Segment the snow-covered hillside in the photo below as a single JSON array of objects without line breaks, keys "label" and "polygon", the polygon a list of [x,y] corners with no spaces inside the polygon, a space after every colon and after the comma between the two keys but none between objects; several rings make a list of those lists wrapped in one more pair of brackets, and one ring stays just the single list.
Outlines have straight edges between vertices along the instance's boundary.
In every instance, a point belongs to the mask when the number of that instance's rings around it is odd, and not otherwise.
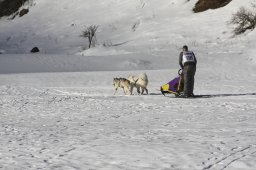
[{"label": "snow-covered hillside", "polygon": [[[203,13],[193,14],[191,10],[197,0],[186,1],[172,0],[163,0],[160,4],[157,0],[145,1],[141,0],[121,1],[112,0],[106,1],[77,0],[74,2],[60,0],[50,1],[44,1],[36,0],[30,8],[30,12],[22,18],[17,17],[13,20],[1,19],[0,30],[0,50],[6,54],[13,54],[5,61],[7,56],[1,56],[2,60],[0,67],[2,73],[7,72],[27,72],[32,69],[24,66],[30,63],[39,68],[28,72],[46,71],[75,71],[76,66],[78,71],[92,71],[91,67],[87,68],[85,65],[93,66],[90,61],[86,64],[88,58],[74,56],[74,61],[71,56],[75,54],[92,57],[93,56],[119,56],[121,61],[115,62],[111,67],[106,70],[116,70],[116,66],[119,65],[118,69],[126,70],[143,69],[161,69],[176,68],[176,63],[177,55],[182,45],[186,44],[201,56],[200,60],[207,60],[213,56],[210,56],[215,50],[219,53],[237,53],[241,54],[250,53],[241,60],[246,60],[255,64],[256,60],[253,54],[255,51],[248,51],[254,47],[255,37],[255,32],[251,32],[246,36],[232,37],[232,26],[227,24],[230,19],[232,14],[241,6],[250,6],[250,1],[244,2],[233,0],[228,6],[215,10],[209,10]],[[97,33],[97,43],[96,47],[88,50],[83,50],[88,47],[87,40],[80,37],[83,30],[90,25],[99,25]],[[47,57],[34,56],[29,55],[29,61],[25,60],[21,57],[16,58],[14,54],[27,54],[35,46],[39,46],[41,54],[49,56]],[[100,68],[95,66],[93,70],[105,70],[105,65]],[[11,68],[6,62],[10,61],[21,65],[13,64]],[[157,68],[155,62],[163,63]],[[63,55],[68,56],[63,60],[59,60]],[[214,53],[213,57],[218,57]],[[103,60],[99,57],[99,61]]]},{"label": "snow-covered hillside", "polygon": [[[17,17],[13,20],[2,20],[1,23],[1,40],[1,48],[5,48],[7,53],[28,53],[33,46],[39,46],[44,53],[56,53],[73,54],[84,49],[87,42],[79,36],[86,25],[99,25],[99,29],[97,34],[98,44],[100,46],[104,44],[111,45],[115,50],[125,49],[127,53],[141,51],[142,48],[145,53],[151,54],[161,52],[164,50],[174,51],[186,42],[189,45],[199,45],[206,44],[209,46],[230,40],[230,30],[227,25],[227,22],[235,11],[241,6],[248,6],[251,2],[241,2],[237,0],[233,0],[228,6],[215,10],[209,10],[203,13],[193,14],[191,10],[197,0],[186,1],[188,0],[162,0],[160,4],[159,1],[155,0],[146,1],[142,0],[132,0],[128,1],[114,0],[102,1],[98,0],[94,1],[88,0],[64,1],[63,0],[47,1],[35,0],[34,6],[30,7],[30,12],[22,18]],[[94,49],[84,52],[89,55],[97,55],[97,50]],[[102,51],[110,51],[114,49],[103,49],[98,55],[103,55]]]},{"label": "snow-covered hillside", "polygon": [[[222,169],[237,170],[256,170],[256,124],[255,106],[256,100],[256,58],[255,53],[256,31],[246,32],[246,34],[233,37],[232,26],[227,24],[233,13],[242,6],[250,7],[250,1],[234,0],[225,7],[196,14],[191,12],[196,0],[106,0],[35,0],[27,15],[10,20],[3,17],[0,21],[0,54],[0,81],[0,169],[94,169],[115,170],[124,169],[135,170],[139,169],[186,170],[218,170]],[[194,94],[201,94],[203,98],[189,99],[175,98],[171,95],[165,97],[160,94],[159,87],[175,77],[179,68],[178,61],[179,52],[185,43],[194,51],[198,60]],[[138,74],[145,71],[149,78],[149,95],[141,95],[123,96],[121,88],[115,97],[112,83],[113,77],[126,77],[130,74]],[[96,47],[84,50],[87,45],[87,40],[80,37],[83,29],[90,25],[99,25]],[[38,45],[41,53],[31,54],[29,50]]]}]

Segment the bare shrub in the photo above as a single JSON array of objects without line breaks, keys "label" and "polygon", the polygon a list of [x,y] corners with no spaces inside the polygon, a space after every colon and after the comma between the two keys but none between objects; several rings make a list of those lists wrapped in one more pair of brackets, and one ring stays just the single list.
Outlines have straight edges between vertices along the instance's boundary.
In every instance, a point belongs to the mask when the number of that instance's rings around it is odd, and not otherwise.
[{"label": "bare shrub", "polygon": [[255,28],[256,24],[256,9],[255,4],[252,4],[253,10],[250,10],[243,7],[240,7],[238,11],[232,15],[232,17],[230,23],[235,25],[236,27],[234,29],[234,33],[237,35],[241,34],[248,30],[253,30]]},{"label": "bare shrub", "polygon": [[92,25],[88,27],[87,26],[83,32],[82,30],[82,34],[81,37],[89,39],[88,40],[89,44],[89,48],[91,48],[91,46],[95,46],[96,40],[96,32],[98,28],[98,26],[96,25]]}]

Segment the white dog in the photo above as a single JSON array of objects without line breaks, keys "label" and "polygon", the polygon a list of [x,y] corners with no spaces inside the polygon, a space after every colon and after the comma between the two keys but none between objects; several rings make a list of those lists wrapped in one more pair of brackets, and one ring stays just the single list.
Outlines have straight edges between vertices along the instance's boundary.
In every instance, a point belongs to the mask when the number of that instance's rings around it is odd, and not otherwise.
[{"label": "white dog", "polygon": [[[142,73],[137,76],[131,75],[128,76],[128,78],[129,82],[130,80],[131,88],[131,93],[132,95],[133,88],[136,87],[137,89],[138,94],[143,94],[145,89],[146,93],[147,94],[148,94],[148,90],[147,88],[148,82],[148,78],[146,74],[147,73]],[[141,93],[140,91],[141,88]]]},{"label": "white dog", "polygon": [[122,88],[125,95],[129,94],[129,95],[131,94],[131,90],[129,89],[131,89],[131,85],[130,81],[124,78],[113,78],[113,83],[115,90],[114,95],[116,94],[117,90],[119,87]]}]

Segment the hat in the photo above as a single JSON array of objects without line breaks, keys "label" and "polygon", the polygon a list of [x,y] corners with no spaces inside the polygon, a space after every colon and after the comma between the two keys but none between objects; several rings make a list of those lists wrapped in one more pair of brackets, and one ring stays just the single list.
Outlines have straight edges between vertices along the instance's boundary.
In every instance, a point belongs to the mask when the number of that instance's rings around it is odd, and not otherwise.
[{"label": "hat", "polygon": [[188,46],[186,44],[185,46],[184,44],[183,49],[188,50]]}]

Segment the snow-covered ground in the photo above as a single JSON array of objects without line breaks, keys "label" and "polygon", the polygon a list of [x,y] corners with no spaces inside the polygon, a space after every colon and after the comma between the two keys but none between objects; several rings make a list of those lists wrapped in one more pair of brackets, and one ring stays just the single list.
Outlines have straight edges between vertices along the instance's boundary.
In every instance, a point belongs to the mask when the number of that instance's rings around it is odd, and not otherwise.
[{"label": "snow-covered ground", "polygon": [[[110,0],[106,1],[94,0],[54,0],[36,0],[28,15],[13,20],[1,19],[0,26],[0,67],[0,169],[49,169],[118,170],[122,169],[129,170],[155,169],[168,170],[256,170],[256,82],[256,60],[255,55],[256,31],[248,32],[244,35],[232,37],[232,26],[227,24],[232,14],[241,6],[249,6],[250,2],[234,0],[226,7],[195,14],[190,11],[197,0],[158,0]],[[198,62],[194,93],[206,96],[201,98],[189,99],[174,98],[171,94],[165,97],[158,91],[159,87],[175,77],[179,68],[178,57],[181,48],[185,43],[195,52]],[[124,96],[121,89],[115,97],[112,83],[113,77],[126,77],[130,74],[138,74],[142,72],[148,73],[149,81],[149,95],[140,95]],[[88,50],[83,50],[86,46],[86,40],[79,37],[84,25],[99,24],[96,47]],[[37,46],[42,50],[39,54],[29,54],[30,48]]]}]

